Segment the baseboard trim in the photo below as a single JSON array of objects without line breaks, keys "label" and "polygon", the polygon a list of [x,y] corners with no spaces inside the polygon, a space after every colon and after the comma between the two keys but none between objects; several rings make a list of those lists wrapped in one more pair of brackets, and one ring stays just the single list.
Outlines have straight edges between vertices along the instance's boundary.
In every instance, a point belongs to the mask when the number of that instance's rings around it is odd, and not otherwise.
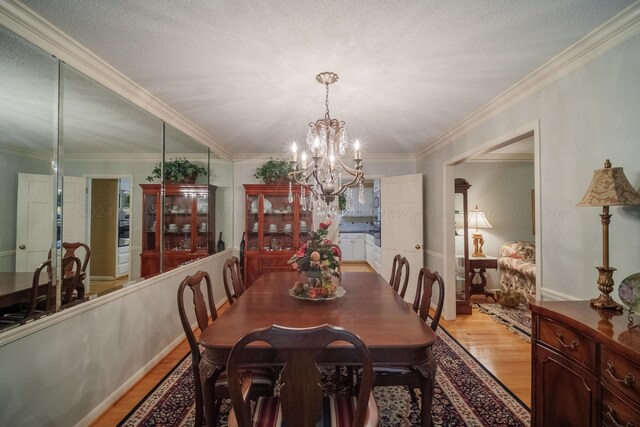
[{"label": "baseboard trim", "polygon": [[565,294],[561,292],[545,288],[541,288],[541,294],[543,298],[554,301],[577,301],[582,299]]}]

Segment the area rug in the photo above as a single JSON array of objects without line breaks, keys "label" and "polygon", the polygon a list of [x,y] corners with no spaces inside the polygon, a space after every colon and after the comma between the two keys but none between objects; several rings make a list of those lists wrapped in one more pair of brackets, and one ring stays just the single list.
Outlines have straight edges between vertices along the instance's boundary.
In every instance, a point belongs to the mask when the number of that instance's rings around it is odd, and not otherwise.
[{"label": "area rug", "polygon": [[[441,327],[434,349],[438,363],[432,413],[435,426],[530,426],[530,413],[528,408]],[[121,422],[118,426],[193,426],[195,414],[191,360],[188,354]],[[410,390],[404,387],[378,387],[373,390],[380,409],[383,426],[420,426],[419,390]],[[217,425],[226,426],[228,413],[230,409],[230,401],[224,401],[221,406],[220,417]],[[335,384],[334,369],[323,369],[323,384]]]},{"label": "area rug", "polygon": [[504,324],[512,330],[528,341],[530,341],[531,333],[531,312],[526,305],[522,305],[516,308],[505,307],[497,303],[477,303],[475,304],[481,312],[489,314],[494,319],[500,323]]}]

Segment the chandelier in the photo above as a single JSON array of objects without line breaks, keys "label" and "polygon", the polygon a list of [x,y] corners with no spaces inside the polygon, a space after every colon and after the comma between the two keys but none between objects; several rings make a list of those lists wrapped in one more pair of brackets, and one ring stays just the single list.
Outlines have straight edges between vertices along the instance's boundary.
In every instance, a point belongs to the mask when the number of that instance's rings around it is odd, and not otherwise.
[{"label": "chandelier", "polygon": [[[307,163],[307,151],[303,150],[298,162],[298,147],[293,141],[291,160],[292,171],[288,176],[290,180],[289,189],[289,202],[293,202],[292,185],[293,181],[301,185],[301,193],[300,202],[304,209],[317,209],[330,215],[337,213],[339,209],[339,198],[342,193],[346,195],[347,209],[353,210],[353,203],[351,188],[359,187],[359,203],[364,204],[363,170],[359,140],[353,142],[353,156],[354,168],[347,166],[342,159],[345,155],[349,144],[344,121],[330,118],[329,109],[329,85],[335,83],[338,79],[338,75],[332,72],[324,72],[316,75],[316,80],[325,86],[326,90],[325,104],[326,110],[324,118],[310,123],[306,140],[312,161]],[[305,187],[309,187],[311,193],[307,199],[305,195]]]}]

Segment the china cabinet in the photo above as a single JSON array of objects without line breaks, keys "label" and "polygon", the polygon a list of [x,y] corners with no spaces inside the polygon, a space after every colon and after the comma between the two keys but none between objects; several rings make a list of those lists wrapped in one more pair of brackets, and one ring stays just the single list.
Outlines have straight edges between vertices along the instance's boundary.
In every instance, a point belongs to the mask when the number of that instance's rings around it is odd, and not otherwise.
[{"label": "china cabinet", "polygon": [[293,200],[289,202],[289,184],[245,184],[245,230],[244,253],[244,283],[247,288],[261,275],[270,271],[290,271],[291,269],[287,262],[297,249],[310,238],[310,234],[314,230],[313,213],[309,208],[309,192],[305,190],[306,197],[301,197],[301,187],[297,185],[292,187]]},{"label": "china cabinet", "polygon": [[143,207],[141,270],[141,277],[149,277],[174,268],[184,263],[215,253],[215,198],[216,186],[211,185],[181,184],[164,184],[164,195],[160,184],[140,184],[143,191]]},{"label": "china cabinet", "polygon": [[467,194],[468,190],[471,186],[468,181],[462,178],[455,178],[454,215],[455,227],[456,267],[456,314],[472,314],[472,309],[470,299],[469,256],[468,221],[468,207]]}]

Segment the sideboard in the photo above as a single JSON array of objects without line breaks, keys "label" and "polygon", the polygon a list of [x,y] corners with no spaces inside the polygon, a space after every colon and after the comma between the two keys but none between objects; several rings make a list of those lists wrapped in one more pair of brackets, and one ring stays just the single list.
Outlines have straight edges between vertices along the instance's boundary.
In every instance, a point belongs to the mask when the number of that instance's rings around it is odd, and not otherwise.
[{"label": "sideboard", "polygon": [[565,427],[608,426],[640,426],[640,329],[627,329],[627,315],[618,315],[610,311],[597,310],[590,307],[588,301],[552,301],[531,303],[532,321],[532,426],[561,426]]}]

